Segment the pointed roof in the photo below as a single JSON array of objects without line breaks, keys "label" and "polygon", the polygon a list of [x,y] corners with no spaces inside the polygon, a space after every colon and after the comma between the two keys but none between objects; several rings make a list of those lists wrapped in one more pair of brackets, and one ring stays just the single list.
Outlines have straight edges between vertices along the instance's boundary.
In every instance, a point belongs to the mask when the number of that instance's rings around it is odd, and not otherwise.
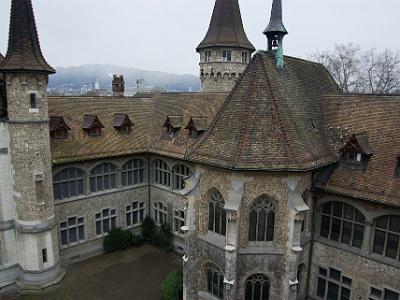
[{"label": "pointed roof", "polygon": [[271,33],[272,34],[279,33],[283,33],[284,35],[288,33],[283,23],[282,16],[282,0],[273,0],[270,21],[267,27],[264,31],[263,33],[267,35],[267,34]]},{"label": "pointed roof", "polygon": [[114,119],[113,126],[116,128],[120,128],[124,126],[134,126],[133,122],[131,120],[127,114],[123,114],[117,113],[114,115]]},{"label": "pointed roof", "polygon": [[349,150],[355,150],[360,152],[368,156],[373,155],[373,151],[370,145],[368,135],[366,132],[362,132],[364,133],[353,134],[347,143],[342,149],[342,152],[345,152]]},{"label": "pointed roof", "polygon": [[3,62],[4,58],[4,57],[0,52],[0,64]]},{"label": "pointed roof", "polygon": [[327,93],[339,93],[339,89],[325,68],[319,64],[289,57],[284,57],[287,62],[284,70],[278,70],[275,66],[275,58],[272,52],[258,52],[253,58],[249,66],[239,80],[216,116],[211,126],[195,144],[187,150],[186,159],[209,165],[214,165],[233,170],[249,170],[302,171],[312,169],[329,164],[337,160],[337,156],[328,144],[325,134],[321,103],[321,95]]},{"label": "pointed roof", "polygon": [[55,73],[55,70],[47,63],[42,54],[38,37],[31,0],[12,0],[10,26],[8,46],[8,49],[6,57],[0,65],[0,70],[5,71],[37,71],[49,73]]},{"label": "pointed roof", "polygon": [[93,115],[85,114],[84,117],[84,122],[82,126],[82,127],[84,130],[88,130],[92,128],[105,128],[97,116]]},{"label": "pointed roof", "polygon": [[71,129],[65,121],[63,117],[51,116],[50,117],[50,121],[49,128],[50,132],[53,132],[61,129],[70,130],[72,130]]},{"label": "pointed roof", "polygon": [[256,51],[254,47],[248,39],[244,30],[239,5],[237,0],[216,0],[211,20],[207,34],[196,50],[199,51],[200,49],[212,47],[235,47],[244,48],[252,51]]},{"label": "pointed roof", "polygon": [[166,120],[163,126],[168,128],[169,127],[175,129],[179,129],[182,127],[183,117],[182,115],[169,115]]}]

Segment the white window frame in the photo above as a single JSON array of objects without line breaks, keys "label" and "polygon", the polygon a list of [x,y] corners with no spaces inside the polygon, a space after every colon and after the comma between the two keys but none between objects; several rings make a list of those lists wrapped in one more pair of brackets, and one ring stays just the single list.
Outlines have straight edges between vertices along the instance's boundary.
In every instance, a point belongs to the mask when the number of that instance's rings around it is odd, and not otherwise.
[{"label": "white window frame", "polygon": [[[103,208],[100,212],[95,214],[95,228],[96,234],[98,237],[106,235],[113,229],[117,228],[117,209],[113,208]],[[104,225],[106,220],[110,221],[109,222],[109,230],[107,231],[104,230]],[[100,222],[101,233],[97,233],[97,223]],[[107,209],[109,212],[108,216],[104,216],[104,213]],[[114,219],[114,226],[112,226],[113,222]]]},{"label": "white window frame", "polygon": [[[222,50],[222,54],[221,52],[222,56],[221,54],[222,60],[224,62],[231,62],[232,60],[232,50]],[[231,59],[228,59],[229,58]]]},{"label": "white window frame", "polygon": [[167,224],[168,222],[168,206],[161,202],[155,202],[153,203],[154,211],[154,219],[156,224],[158,225]]},{"label": "white window frame", "polygon": [[186,211],[181,209],[177,209],[179,210],[174,210],[174,233],[179,235],[183,235],[185,233],[180,229],[184,226],[185,226],[186,215]]},{"label": "white window frame", "polygon": [[[84,216],[80,216],[74,215],[75,216],[71,216],[67,217],[65,221],[63,221],[59,222],[59,226],[60,242],[61,248],[64,248],[76,245],[82,243],[86,241],[86,219]],[[69,234],[71,229],[75,229],[76,233],[76,238],[77,236],[76,242],[70,242]],[[67,243],[63,245],[62,233],[66,231],[67,239]],[[80,238],[79,231],[79,227],[83,227],[83,238]],[[76,220],[75,224],[69,225],[69,220],[75,218]],[[64,226],[61,224],[65,223],[66,225]],[[80,222],[78,221],[83,220]]]},{"label": "white window frame", "polygon": [[204,60],[206,63],[211,62],[212,53],[209,49],[208,51],[205,51],[204,54],[205,60]]},{"label": "white window frame", "polygon": [[[142,224],[143,221],[145,216],[145,202],[143,201],[136,201],[126,206],[126,220],[125,218],[127,228],[131,228]],[[136,215],[136,219],[137,221],[136,223],[132,222],[134,221],[134,215]],[[128,220],[130,220],[130,224],[128,224]],[[136,207],[133,206],[137,205],[136,206]]]}]

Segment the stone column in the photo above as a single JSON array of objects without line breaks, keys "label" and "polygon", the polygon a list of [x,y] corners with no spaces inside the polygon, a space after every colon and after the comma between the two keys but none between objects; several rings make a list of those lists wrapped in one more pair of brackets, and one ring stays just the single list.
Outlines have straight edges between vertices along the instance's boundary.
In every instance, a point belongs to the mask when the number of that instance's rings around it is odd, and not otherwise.
[{"label": "stone column", "polygon": [[237,252],[238,231],[237,212],[232,210],[228,210],[227,213],[226,238],[225,257],[225,276],[224,280],[225,286],[225,300],[236,300],[236,296],[237,286],[236,282],[237,276]]},{"label": "stone column", "polygon": [[371,251],[371,241],[373,224],[369,221],[365,221],[364,227],[364,231],[362,247],[361,250],[363,254],[368,255]]}]

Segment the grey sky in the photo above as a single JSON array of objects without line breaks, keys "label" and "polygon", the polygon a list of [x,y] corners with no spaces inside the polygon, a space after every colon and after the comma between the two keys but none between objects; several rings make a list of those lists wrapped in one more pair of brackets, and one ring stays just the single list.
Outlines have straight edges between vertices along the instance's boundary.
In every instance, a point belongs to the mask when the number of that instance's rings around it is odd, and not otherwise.
[{"label": "grey sky", "polygon": [[[198,56],[194,49],[205,35],[209,22],[215,0],[33,0],[34,7],[43,51],[49,63],[53,66],[68,66],[97,63],[107,63],[146,69],[178,73],[198,74]],[[284,10],[284,22],[289,32],[285,40],[285,54],[302,57],[317,50],[331,49],[335,43],[347,43],[352,42],[364,48],[391,49],[396,51],[400,49],[400,41],[399,37],[400,21],[398,14],[400,7],[400,0],[283,0]],[[262,33],[268,22],[272,0],[240,0],[243,22],[248,36],[257,49],[265,49],[266,41]],[[0,0],[0,53],[6,54],[10,0]]]}]

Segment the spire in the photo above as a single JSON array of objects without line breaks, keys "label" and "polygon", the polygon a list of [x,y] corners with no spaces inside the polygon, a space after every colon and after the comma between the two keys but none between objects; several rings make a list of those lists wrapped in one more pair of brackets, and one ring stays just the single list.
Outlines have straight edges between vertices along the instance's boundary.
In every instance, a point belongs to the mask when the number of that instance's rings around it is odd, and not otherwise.
[{"label": "spire", "polygon": [[276,61],[277,67],[282,68],[284,63],[283,58],[283,40],[284,36],[288,33],[283,23],[282,16],[282,0],[273,0],[270,21],[267,27],[263,33],[267,36],[268,42],[268,51],[276,50]]},{"label": "spire", "polygon": [[248,39],[244,30],[239,5],[237,0],[216,0],[213,13],[208,31],[204,39],[196,49],[198,51],[203,48],[216,47],[235,47],[249,49],[247,50],[255,51],[254,47]]},{"label": "spire", "polygon": [[38,37],[31,0],[12,0],[10,25],[8,49],[7,54],[3,62],[0,63],[0,71],[36,71],[48,73],[55,73],[55,70],[47,63],[42,54]]}]

